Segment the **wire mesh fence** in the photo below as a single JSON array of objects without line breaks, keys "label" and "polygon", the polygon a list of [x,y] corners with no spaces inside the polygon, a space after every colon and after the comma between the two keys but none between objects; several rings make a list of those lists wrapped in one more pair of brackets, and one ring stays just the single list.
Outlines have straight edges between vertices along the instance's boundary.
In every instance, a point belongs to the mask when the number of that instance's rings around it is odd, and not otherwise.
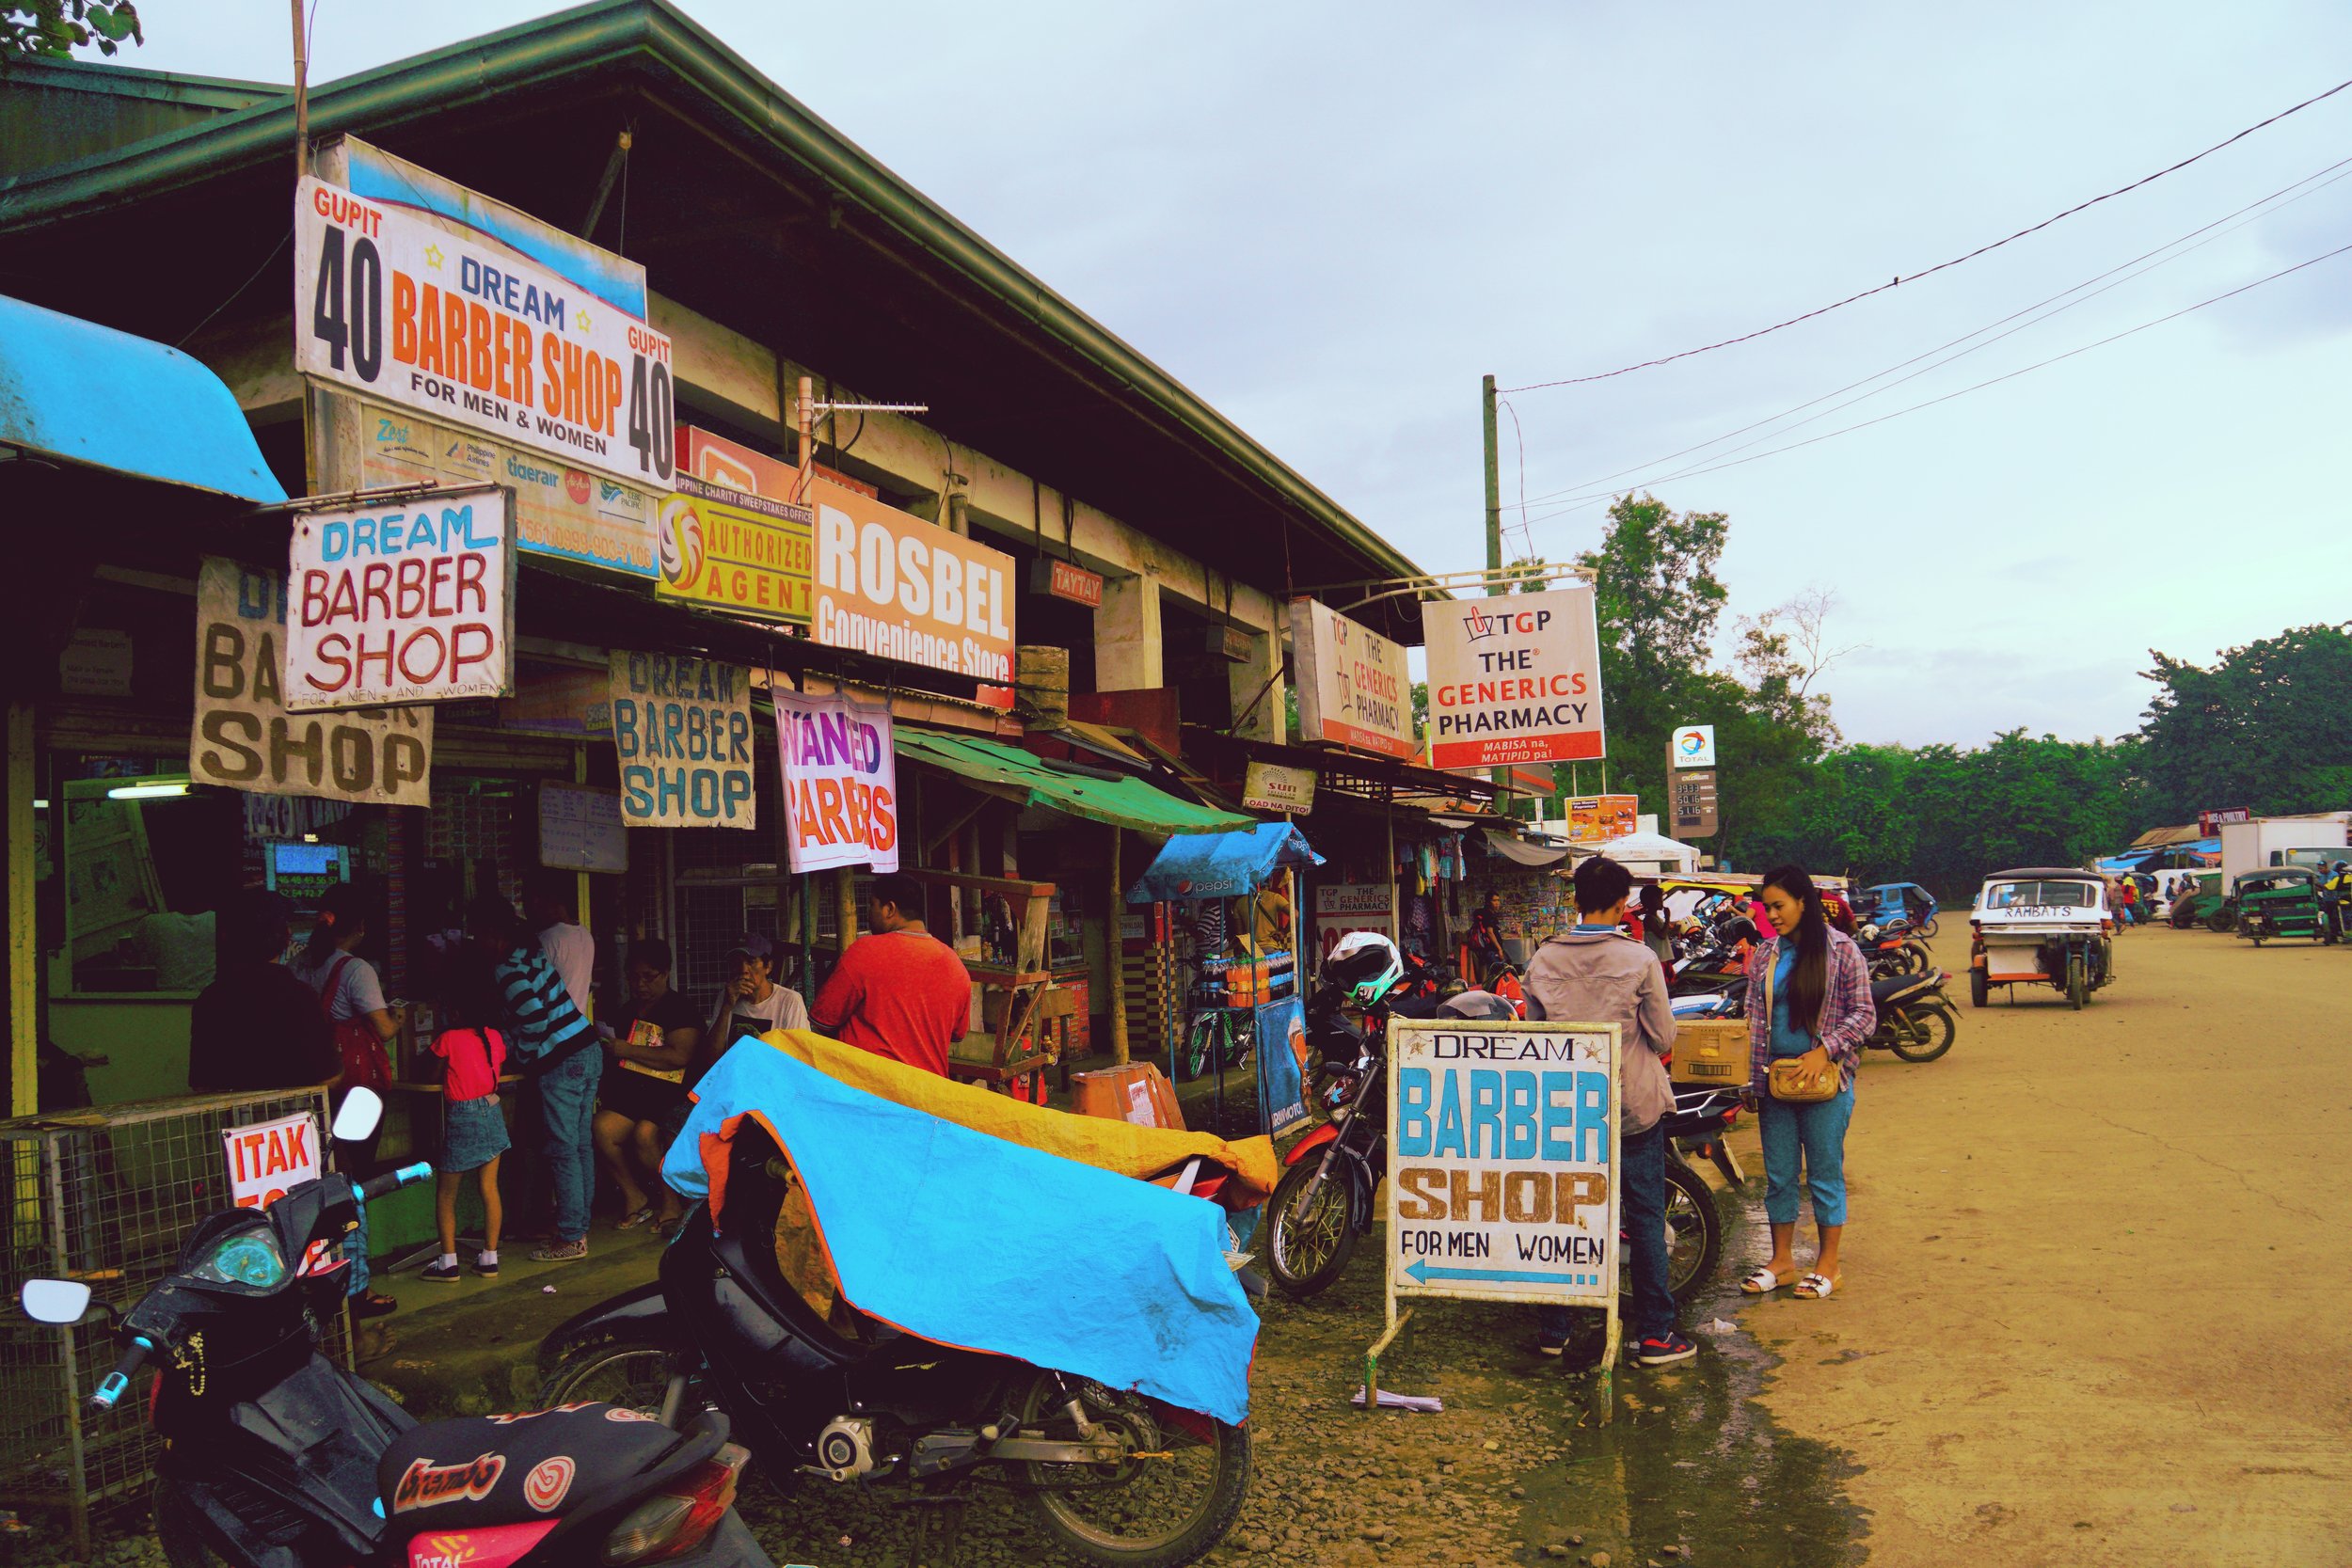
[{"label": "wire mesh fence", "polygon": [[[75,1553],[87,1557],[94,1522],[140,1529],[159,1440],[146,1428],[144,1389],[109,1414],[90,1411],[87,1399],[119,1356],[105,1307],[127,1312],[169,1271],[198,1220],[232,1203],[222,1134],[242,1126],[308,1111],[323,1133],[327,1122],[326,1095],[314,1089],[149,1101],[0,1123],[1,1281],[8,1304],[0,1308],[0,1496],[22,1513],[45,1513],[70,1532]],[[24,1283],[38,1276],[88,1284],[94,1306],[81,1323],[63,1327],[33,1323],[14,1308]],[[348,1362],[346,1319],[338,1313],[321,1346],[331,1359]]]}]

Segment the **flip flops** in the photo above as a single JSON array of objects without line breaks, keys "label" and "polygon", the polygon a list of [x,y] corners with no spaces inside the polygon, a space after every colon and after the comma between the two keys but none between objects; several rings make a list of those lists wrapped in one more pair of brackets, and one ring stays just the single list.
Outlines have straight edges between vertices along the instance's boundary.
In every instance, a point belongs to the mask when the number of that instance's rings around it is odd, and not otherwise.
[{"label": "flip flops", "polygon": [[1777,1275],[1768,1268],[1759,1268],[1740,1282],[1740,1289],[1743,1294],[1756,1295],[1768,1294],[1791,1283],[1792,1277],[1785,1277]]},{"label": "flip flops", "polygon": [[1827,1300],[1842,1282],[1842,1272],[1835,1275],[1826,1275],[1817,1273],[1808,1274],[1797,1283],[1794,1293],[1798,1300]]},{"label": "flip flops", "polygon": [[656,1221],[656,1211],[650,1204],[639,1208],[625,1216],[616,1223],[615,1229],[625,1231],[640,1227]]}]

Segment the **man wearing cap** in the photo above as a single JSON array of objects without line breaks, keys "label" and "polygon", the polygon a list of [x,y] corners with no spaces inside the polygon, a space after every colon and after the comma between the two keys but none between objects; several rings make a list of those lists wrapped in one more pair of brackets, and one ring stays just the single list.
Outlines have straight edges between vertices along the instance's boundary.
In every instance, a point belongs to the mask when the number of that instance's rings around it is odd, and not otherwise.
[{"label": "man wearing cap", "polygon": [[864,911],[872,932],[851,943],[820,991],[812,1014],[816,1029],[845,1043],[947,1077],[950,1046],[968,1032],[972,980],[955,951],[927,930],[922,883],[900,873],[887,873],[873,879]]},{"label": "man wearing cap", "polygon": [[800,993],[774,983],[771,976],[776,952],[774,941],[761,932],[749,932],[728,953],[723,969],[726,978],[704,1037],[707,1041],[710,1060],[723,1053],[739,1038],[777,1030],[805,1029],[811,1026],[808,1010]]}]

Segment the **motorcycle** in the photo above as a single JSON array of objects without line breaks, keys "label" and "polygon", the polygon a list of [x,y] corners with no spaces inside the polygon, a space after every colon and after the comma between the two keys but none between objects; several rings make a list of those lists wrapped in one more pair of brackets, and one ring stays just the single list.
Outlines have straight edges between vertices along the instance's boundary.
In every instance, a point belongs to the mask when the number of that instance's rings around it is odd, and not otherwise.
[{"label": "motorcycle", "polygon": [[[1863,1040],[1864,1048],[1890,1050],[1902,1060],[1918,1063],[1932,1061],[1946,1053],[1957,1039],[1958,1011],[1943,993],[1949,975],[1939,969],[1925,974],[1874,976],[1869,984],[1878,1020],[1871,1034]],[[1709,996],[1677,999],[1673,1007],[1677,1018],[1744,1018],[1745,981]]]},{"label": "motorcycle", "polygon": [[[1317,1069],[1315,1102],[1327,1108],[1327,1119],[1286,1152],[1286,1169],[1268,1202],[1265,1260],[1274,1282],[1294,1299],[1305,1300],[1328,1288],[1342,1275],[1359,1239],[1372,1229],[1375,1194],[1386,1173],[1387,1135],[1385,1023],[1403,1008],[1374,1007],[1356,1022],[1342,1004],[1344,988],[1327,982],[1308,1003],[1307,1039]],[[1666,1120],[1670,1140],[1666,1163],[1669,1285],[1678,1298],[1704,1282],[1720,1259],[1724,1226],[1711,1190],[1677,1150],[1704,1147],[1735,1186],[1743,1179],[1722,1137],[1740,1109],[1737,1092],[1703,1087],[1677,1093],[1677,1111]],[[1507,1022],[1520,1016],[1517,1005],[1487,992],[1467,992],[1448,1000],[1436,1014]]]},{"label": "motorcycle", "polygon": [[1867,923],[1858,927],[1852,937],[1864,954],[1873,978],[1893,974],[1924,974],[1934,968],[1930,949],[1919,937],[1915,927],[1899,921],[1883,925]]},{"label": "motorcycle", "polygon": [[1681,996],[1717,991],[1739,981],[1743,966],[1742,947],[1758,940],[1757,928],[1747,913],[1730,911],[1692,935],[1683,953],[1667,970],[1670,994]]},{"label": "motorcycle", "polygon": [[[172,1568],[382,1568],[463,1562],[537,1568],[590,1562],[714,1568],[773,1568],[732,1504],[747,1457],[723,1415],[703,1415],[675,1432],[600,1402],[418,1424],[370,1383],[317,1354],[321,1319],[341,1311],[350,1275],[341,1243],[358,1228],[360,1203],[433,1176],[421,1163],[361,1182],[332,1173],[290,1188],[266,1209],[227,1208],[199,1222],[172,1271],[115,1323],[124,1354],[89,1400],[95,1412],[112,1411],[144,1368],[156,1366],[146,1418],[164,1442],[152,1498],[156,1532]],[[81,1323],[94,1311],[88,1284],[36,1278],[21,1291],[26,1315],[51,1324]],[[352,1089],[333,1127],[339,1143],[361,1141],[373,1131],[382,1106],[371,1090]]]},{"label": "motorcycle", "polygon": [[[975,1478],[999,1481],[1017,1494],[1044,1531],[1086,1560],[1111,1568],[1182,1568],[1215,1548],[1230,1530],[1248,1495],[1251,1450],[1248,1430],[1136,1393],[1001,1356],[921,1338],[846,1308],[820,1316],[786,1276],[775,1257],[777,1220],[799,1178],[766,1128],[748,1117],[728,1146],[724,1227],[715,1227],[707,1202],[696,1205],[661,1257],[657,1281],[609,1300],[559,1326],[542,1345],[543,1398],[559,1404],[599,1400],[670,1427],[687,1412],[714,1407],[730,1418],[767,1477],[784,1488],[804,1477],[905,1488],[936,1497]],[[1215,1202],[1225,1193],[1228,1178],[1195,1160],[1162,1183]]]}]

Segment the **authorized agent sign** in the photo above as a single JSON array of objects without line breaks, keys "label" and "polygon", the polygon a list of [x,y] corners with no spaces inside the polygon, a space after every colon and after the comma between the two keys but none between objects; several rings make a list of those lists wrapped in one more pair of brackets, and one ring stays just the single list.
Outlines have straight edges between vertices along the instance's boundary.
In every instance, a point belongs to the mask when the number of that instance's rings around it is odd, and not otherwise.
[{"label": "authorized agent sign", "polygon": [[1619,1033],[1615,1024],[1501,1023],[1398,1019],[1390,1022],[1390,1141],[1392,1172],[1388,1186],[1387,1281],[1391,1298],[1433,1296],[1611,1307],[1617,1291],[1619,1196],[1615,1185]]},{"label": "authorized agent sign", "polygon": [[513,492],[500,486],[432,493],[382,507],[296,515],[290,538],[286,705],[296,712],[507,696],[515,689]]},{"label": "authorized agent sign", "polygon": [[1588,587],[1485,599],[1435,602],[1422,607],[1427,642],[1430,763],[1439,769],[1503,767],[1518,763],[1594,760],[1606,754],[1595,594]]},{"label": "authorized agent sign", "polygon": [[299,182],[294,214],[296,369],[323,382],[411,408],[596,471],[645,491],[667,493],[675,468],[673,353],[667,336],[494,237],[448,216],[431,216],[305,177]]}]

